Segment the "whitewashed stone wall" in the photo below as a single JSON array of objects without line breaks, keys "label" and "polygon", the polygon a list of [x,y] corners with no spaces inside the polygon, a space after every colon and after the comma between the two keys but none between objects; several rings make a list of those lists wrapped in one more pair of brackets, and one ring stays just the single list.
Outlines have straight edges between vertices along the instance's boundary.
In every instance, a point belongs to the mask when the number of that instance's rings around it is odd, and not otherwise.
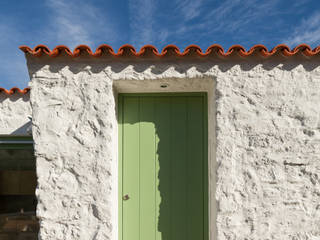
[{"label": "whitewashed stone wall", "polygon": [[[320,239],[320,68],[319,59],[291,58],[251,59],[230,58],[226,60],[189,59],[151,60],[128,60],[88,59],[84,57],[73,59],[65,57],[51,58],[39,58],[27,57],[31,81],[31,102],[33,113],[33,134],[37,159],[38,188],[37,195],[39,200],[37,213],[41,221],[40,240],[117,239],[117,125],[115,111],[115,91],[122,90],[138,81],[145,81],[146,85],[161,82],[173,83],[178,79],[186,80],[181,89],[190,88],[189,84],[200,85],[209,78],[215,82],[215,99],[216,113],[216,177],[210,177],[211,181],[216,181],[215,199],[211,198],[211,207],[216,205],[212,203],[217,201],[216,218],[212,215],[210,222],[218,228],[210,232],[210,239],[227,240],[271,239],[310,240]],[[215,176],[215,172],[209,172],[210,176]]]},{"label": "whitewashed stone wall", "polygon": [[114,170],[112,166],[116,160],[112,154],[113,150],[112,141],[113,130],[116,126],[115,120],[115,107],[112,89],[112,83],[105,73],[94,74],[88,69],[82,69],[78,74],[74,74],[67,68],[62,69],[57,73],[50,73],[48,68],[44,68],[33,76],[31,84],[31,102],[33,113],[33,135],[35,143],[35,152],[37,159],[38,186],[36,192],[38,199],[37,215],[39,216],[41,226],[40,239],[66,239],[70,240],[91,239],[112,239],[112,211],[116,207],[111,199],[115,199],[111,176]]},{"label": "whitewashed stone wall", "polygon": [[8,95],[0,92],[0,135],[31,135],[31,108],[29,100],[30,100],[30,94],[28,93],[23,95],[16,93],[12,95]]}]

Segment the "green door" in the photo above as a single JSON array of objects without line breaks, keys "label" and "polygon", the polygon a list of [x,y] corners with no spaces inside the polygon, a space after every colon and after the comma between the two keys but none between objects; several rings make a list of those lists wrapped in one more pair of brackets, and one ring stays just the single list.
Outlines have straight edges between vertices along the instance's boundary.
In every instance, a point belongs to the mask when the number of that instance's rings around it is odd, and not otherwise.
[{"label": "green door", "polygon": [[205,94],[196,93],[194,94],[169,94],[165,95],[155,94],[147,94],[141,95],[129,94],[119,95],[120,160],[119,166],[120,174],[119,198],[120,240],[208,240],[208,229],[207,148],[207,107]]}]

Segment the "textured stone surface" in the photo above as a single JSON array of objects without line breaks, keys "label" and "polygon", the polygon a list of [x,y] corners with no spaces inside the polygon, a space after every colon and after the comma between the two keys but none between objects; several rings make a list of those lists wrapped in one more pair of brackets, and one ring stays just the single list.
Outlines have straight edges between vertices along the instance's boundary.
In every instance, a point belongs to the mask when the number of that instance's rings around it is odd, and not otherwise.
[{"label": "textured stone surface", "polygon": [[30,97],[29,93],[23,95],[19,94],[7,95],[0,92],[0,135],[31,135],[31,107],[29,101]]},{"label": "textured stone surface", "polygon": [[33,135],[35,142],[35,149],[37,160],[38,188],[36,192],[38,200],[37,214],[41,221],[41,228],[40,235],[41,239],[112,239],[112,211],[117,205],[112,200],[112,182],[111,177],[112,171],[112,165],[115,159],[112,155],[112,139],[111,135],[115,127],[115,108],[111,82],[103,72],[97,76],[86,70],[75,75],[66,68],[55,74],[47,76],[53,79],[38,77],[32,79],[31,101],[33,112]]},{"label": "textured stone surface", "polygon": [[218,78],[217,89],[219,97],[217,101],[217,157],[218,167],[217,191],[216,196],[219,202],[217,223],[218,227],[218,239],[320,239],[320,233],[320,137],[320,110],[319,106],[320,98],[320,67],[307,71],[301,64],[288,69],[281,65],[276,66],[267,71],[261,66],[257,66],[249,71],[242,72],[238,66],[234,66],[228,73]]},{"label": "textured stone surface", "polygon": [[[216,104],[216,145],[210,148],[216,150],[216,176],[214,171],[209,173],[211,181],[216,181],[215,200],[211,195],[210,206],[214,207],[217,200],[216,218],[211,215],[211,239],[230,240],[268,239],[313,240],[320,238],[320,107],[320,73],[319,60],[308,60],[300,58],[287,59],[275,57],[269,60],[253,59],[245,61],[238,59],[217,62],[198,59],[161,61],[156,60],[144,61],[139,60],[117,61],[62,58],[50,59],[28,59],[28,65],[32,81],[31,85],[32,89],[31,101],[33,112],[33,131],[37,161],[38,184],[37,195],[39,200],[38,215],[41,220],[41,239],[117,239],[117,165],[116,128],[114,90],[125,91],[140,91],[136,82],[141,81],[146,88],[153,82],[160,83],[166,82],[174,86],[178,79],[183,79],[185,83],[181,85],[181,89],[201,89],[201,85],[210,78],[215,82],[215,104],[208,104],[212,107]],[[216,223],[217,233],[213,229]]]}]

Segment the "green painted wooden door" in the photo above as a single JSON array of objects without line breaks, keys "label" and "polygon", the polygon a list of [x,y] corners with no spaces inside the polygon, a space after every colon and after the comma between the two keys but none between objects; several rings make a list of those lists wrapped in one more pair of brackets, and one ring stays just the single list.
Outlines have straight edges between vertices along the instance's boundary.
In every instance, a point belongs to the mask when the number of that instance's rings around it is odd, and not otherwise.
[{"label": "green painted wooden door", "polygon": [[207,206],[208,202],[207,175],[207,155],[206,98],[205,94],[179,95],[172,95],[121,95],[119,99],[120,147],[120,162],[119,166],[120,172],[120,240],[208,240],[208,213]]}]

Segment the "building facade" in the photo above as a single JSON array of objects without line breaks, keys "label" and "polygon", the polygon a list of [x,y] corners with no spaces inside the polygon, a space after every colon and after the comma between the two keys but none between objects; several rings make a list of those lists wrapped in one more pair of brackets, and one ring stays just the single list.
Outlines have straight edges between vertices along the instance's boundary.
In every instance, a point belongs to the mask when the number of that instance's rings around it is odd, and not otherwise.
[{"label": "building facade", "polygon": [[205,52],[193,45],[181,52],[174,46],[168,46],[160,54],[153,46],[146,46],[138,52],[130,46],[123,46],[116,54],[108,45],[103,45],[93,52],[86,46],[80,46],[72,52],[63,45],[51,50],[44,46],[38,46],[33,49],[20,47],[25,52],[30,78],[30,89],[0,92],[0,135],[5,136],[32,136],[36,161],[37,186],[36,191],[37,204],[36,213],[40,223],[39,240],[84,239],[121,239],[125,240],[164,239],[207,239],[214,240],[263,239],[314,240],[320,238],[320,80],[319,48],[312,50],[303,44],[292,50],[282,45],[269,51],[263,46],[258,45],[246,52],[241,46],[234,46],[225,53],[221,47],[214,45]]}]

